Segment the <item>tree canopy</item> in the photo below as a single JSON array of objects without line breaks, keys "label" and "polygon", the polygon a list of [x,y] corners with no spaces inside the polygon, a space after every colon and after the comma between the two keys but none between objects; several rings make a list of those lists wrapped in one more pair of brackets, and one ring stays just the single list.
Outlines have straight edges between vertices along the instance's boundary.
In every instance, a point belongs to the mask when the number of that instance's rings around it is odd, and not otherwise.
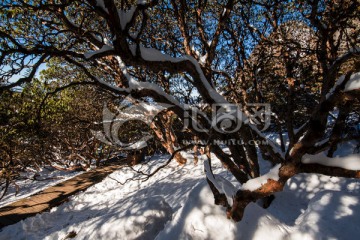
[{"label": "tree canopy", "polygon": [[[179,150],[194,147],[195,155],[198,147],[207,158],[204,162],[207,179],[215,197],[215,202],[227,207],[228,216],[237,221],[241,220],[244,209],[249,202],[266,197],[282,189],[287,179],[300,172],[311,172],[350,177],[360,177],[360,169],[350,170],[335,166],[324,166],[315,162],[304,163],[304,159],[322,152],[331,160],[338,144],[344,141],[359,140],[359,134],[354,131],[359,125],[359,14],[360,6],[358,1],[344,0],[304,0],[276,1],[259,0],[195,1],[176,0],[160,1],[141,0],[137,1],[117,0],[0,0],[0,97],[19,104],[16,109],[24,109],[31,99],[38,103],[29,105],[40,107],[34,123],[31,117],[22,122],[27,129],[36,128],[70,135],[65,138],[73,141],[72,145],[88,147],[93,136],[83,127],[83,134],[74,130],[74,125],[99,120],[104,100],[115,99],[116,104],[129,95],[139,101],[166,104],[170,107],[160,113],[149,126],[159,144],[181,164],[187,162]],[[259,176],[259,156],[278,165],[278,179],[270,179],[259,188],[250,190],[245,188],[237,189],[231,206],[224,197],[226,193],[216,182],[211,171],[211,154],[215,154],[236,180],[243,184]],[[18,165],[28,156],[9,157],[14,145],[10,144],[2,150],[2,179],[12,179],[6,169]],[[14,114],[12,105],[2,112],[1,126],[3,132],[13,128],[8,122],[9,116]],[[266,130],[279,133],[281,144],[274,143],[266,137]],[[35,144],[30,135],[21,140],[17,134],[17,145]],[[45,62],[48,66],[39,82],[35,75]],[[225,122],[219,118],[219,108],[230,112]],[[64,122],[70,123],[66,115],[79,120],[62,129]],[[46,118],[58,121],[58,128],[46,124]],[[61,150],[56,140],[46,145]],[[30,97],[27,93],[28,88],[39,92]],[[58,100],[47,101],[48,95],[57,96]],[[232,144],[228,139],[241,140],[241,144]],[[285,131],[289,139],[287,145],[282,136]],[[26,115],[16,112],[16,118],[20,119]],[[94,152],[99,147],[97,146],[85,151]],[[194,140],[187,145],[184,140]],[[224,151],[224,145],[229,148],[229,152]],[[271,113],[265,107],[271,105]],[[43,84],[43,88],[35,87]]]}]

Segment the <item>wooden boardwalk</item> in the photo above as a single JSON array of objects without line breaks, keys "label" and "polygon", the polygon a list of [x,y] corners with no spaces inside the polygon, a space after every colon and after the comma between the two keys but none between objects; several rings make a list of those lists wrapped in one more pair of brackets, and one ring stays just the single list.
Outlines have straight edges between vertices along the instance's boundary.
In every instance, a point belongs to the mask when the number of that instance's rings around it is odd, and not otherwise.
[{"label": "wooden boardwalk", "polygon": [[113,160],[105,162],[104,166],[89,171],[53,186],[26,198],[20,200],[11,204],[0,208],[0,229],[6,226],[14,224],[26,218],[48,210],[68,200],[68,198],[78,192],[83,191],[93,185],[102,181],[106,176],[127,164],[125,158],[120,160]]}]

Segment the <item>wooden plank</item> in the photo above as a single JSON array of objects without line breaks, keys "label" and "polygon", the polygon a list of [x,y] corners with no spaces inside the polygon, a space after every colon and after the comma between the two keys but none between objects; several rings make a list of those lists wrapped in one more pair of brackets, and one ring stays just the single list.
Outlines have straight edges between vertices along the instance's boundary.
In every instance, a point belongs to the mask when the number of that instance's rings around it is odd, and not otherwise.
[{"label": "wooden plank", "polygon": [[25,198],[6,206],[0,208],[0,228],[16,223],[29,217],[45,211],[59,205],[65,201],[71,196],[81,191],[85,190],[91,186],[103,180],[108,175],[126,165],[128,163],[123,160],[118,162],[110,162],[111,166],[103,166],[93,170],[84,173],[48,188],[29,197]]}]

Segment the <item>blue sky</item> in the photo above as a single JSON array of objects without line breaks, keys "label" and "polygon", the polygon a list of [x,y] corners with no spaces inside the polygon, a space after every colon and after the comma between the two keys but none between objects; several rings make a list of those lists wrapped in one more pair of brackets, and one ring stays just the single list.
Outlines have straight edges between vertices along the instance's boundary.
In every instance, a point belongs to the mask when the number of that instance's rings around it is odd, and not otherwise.
[{"label": "blue sky", "polygon": [[[15,82],[20,78],[26,76],[27,76],[26,71],[24,70],[19,74],[13,75],[9,80],[10,83]],[[35,75],[35,77],[39,77],[41,71],[47,68],[46,65],[46,63],[44,63],[40,65]],[[5,67],[5,71],[10,69],[10,67]]]}]

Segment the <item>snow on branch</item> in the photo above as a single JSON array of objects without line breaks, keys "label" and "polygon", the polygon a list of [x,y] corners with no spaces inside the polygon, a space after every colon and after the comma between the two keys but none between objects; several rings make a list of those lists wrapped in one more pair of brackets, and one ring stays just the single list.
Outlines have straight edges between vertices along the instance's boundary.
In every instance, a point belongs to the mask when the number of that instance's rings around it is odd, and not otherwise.
[{"label": "snow on branch", "polygon": [[114,50],[113,47],[106,45],[102,45],[104,46],[100,49],[99,50],[86,52],[84,55],[85,58],[88,59],[97,54],[103,53],[105,52]]},{"label": "snow on branch", "polygon": [[155,61],[162,62],[169,61],[175,63],[177,63],[186,60],[186,59],[182,57],[176,58],[162,52],[156,49],[152,48],[148,48],[141,45],[138,45],[132,44],[128,46],[134,57],[135,55],[136,57],[136,51],[138,46],[140,53],[140,54],[143,59],[147,61]]},{"label": "snow on branch", "polygon": [[108,12],[107,8],[106,8],[103,0],[96,0],[96,6],[97,6],[103,9],[104,11],[108,13]]},{"label": "snow on branch", "polygon": [[254,191],[262,187],[262,185],[266,184],[268,181],[268,179],[273,179],[271,180],[278,181],[279,179],[279,170],[281,166],[281,164],[278,164],[272,168],[269,172],[259,177],[252,179],[248,180],[247,182],[242,185],[241,190],[245,190]]},{"label": "snow on branch", "polygon": [[225,194],[230,205],[232,205],[232,201],[234,195],[235,197],[236,191],[237,191],[235,187],[231,182],[224,178],[220,176],[215,176],[212,172],[210,166],[209,160],[205,158],[204,163],[204,167],[206,176],[209,181],[211,181],[216,188],[221,194]]},{"label": "snow on branch", "polygon": [[204,167],[206,176],[208,179],[208,180],[212,182],[214,186],[218,189],[220,193],[225,193],[222,190],[220,186],[215,179],[214,175],[212,173],[208,159],[207,159],[205,160],[204,161]]},{"label": "snow on branch", "polygon": [[197,61],[196,59],[191,56],[185,56],[185,58],[191,62],[195,67],[200,77],[200,79],[202,82],[202,83],[207,90],[210,96],[214,101],[215,102],[220,104],[223,103],[227,104],[228,102],[225,98],[216,91],[210,84],[206,78],[202,70],[200,65]]},{"label": "snow on branch", "polygon": [[137,8],[136,6],[132,6],[129,10],[118,10],[118,14],[120,19],[121,29],[124,30],[125,30],[128,23],[131,22],[132,19],[135,12]]},{"label": "snow on branch", "polygon": [[130,89],[122,88],[117,87],[97,77],[95,77],[96,81],[101,85],[110,90],[114,91],[116,93],[126,94],[130,93]]},{"label": "snow on branch", "polygon": [[170,95],[166,93],[165,92],[161,87],[154,83],[147,82],[131,81],[130,84],[130,89],[135,90],[141,90],[145,89],[150,90],[155,92],[159,95],[165,98],[170,102],[175,105],[183,109],[184,109],[184,107],[177,99]]},{"label": "snow on branch", "polygon": [[341,157],[337,157],[331,158],[326,156],[325,152],[321,152],[321,153],[314,155],[305,154],[302,158],[302,163],[307,164],[318,164],[331,167],[337,167],[349,170],[351,170],[355,171],[360,170],[360,154],[351,154],[347,156]]},{"label": "snow on branch", "polygon": [[343,85],[344,85],[344,81],[346,81],[345,84],[343,92],[355,90],[360,88],[360,72],[358,72],[353,74],[347,79],[346,75],[343,75],[339,77],[336,83],[330,91],[326,95],[326,99],[330,98],[336,91],[339,88]]},{"label": "snow on branch", "polygon": [[[151,90],[155,92],[161,96],[165,98],[171,103],[183,109],[184,109],[184,106],[176,99],[172,96],[166,93],[161,88],[161,87],[156,84],[148,82],[140,82],[138,81],[128,73],[127,68],[125,64],[122,60],[121,57],[117,56],[116,58],[119,64],[121,70],[128,81],[130,90],[141,90],[146,89]],[[158,51],[156,50],[154,49],[154,51]]]},{"label": "snow on branch", "polygon": [[[164,98],[170,103],[178,107],[184,111],[190,107],[188,106],[183,104],[178,101],[175,97],[171,95],[166,93],[160,86],[154,83],[146,82],[141,82],[137,81],[134,77],[130,75],[125,64],[122,60],[120,56],[117,56],[116,58],[119,64],[119,66],[126,79],[128,80],[129,86],[129,92],[133,91],[148,90],[155,92],[155,93]],[[164,55],[167,60],[165,61],[171,61],[171,60],[175,61],[179,59],[177,59],[170,56],[162,53],[159,51],[155,49],[147,49],[143,47],[141,49],[145,50],[145,55],[148,54],[147,56],[151,56],[148,51],[152,52],[155,54],[152,56],[160,55]],[[194,111],[195,111],[205,119],[209,121],[206,115],[206,114],[199,110],[194,108],[190,108]],[[135,45],[130,45],[130,49],[134,50]],[[194,123],[197,120],[193,119]],[[182,61],[182,59],[181,59],[178,61]],[[147,60],[150,61],[152,60]]]},{"label": "snow on branch", "polygon": [[192,57],[187,55],[187,56],[176,58],[171,56],[167,54],[165,54],[158,50],[153,48],[147,48],[143,46],[139,45],[131,45],[129,47],[131,51],[134,56],[136,55],[136,50],[137,46],[139,47],[140,53],[142,58],[147,61],[169,61],[175,63],[181,62],[184,61],[190,61],[194,66],[199,76],[202,83],[207,90],[210,96],[215,103],[220,103],[227,104],[228,102],[225,98],[216,91],[210,84],[206,78],[202,70],[200,65],[195,58]]},{"label": "snow on branch", "polygon": [[143,5],[147,4],[147,0],[138,0],[137,4],[139,5]]},{"label": "snow on branch", "polygon": [[[140,54],[143,60],[153,62],[168,62],[177,63],[185,61],[190,61],[193,65],[198,75],[202,85],[214,103],[223,104],[223,107],[226,108],[230,106],[229,102],[225,98],[225,97],[218,93],[215,88],[213,88],[205,76],[202,70],[200,65],[194,57],[186,55],[182,57],[173,57],[158,50],[153,48],[147,48],[143,46],[139,45],[131,44],[129,48],[133,56]],[[124,64],[119,57],[118,61],[124,74],[127,78],[129,82],[130,89],[137,90],[144,89],[148,89],[153,91],[166,98],[170,102],[179,107],[184,108],[184,106],[177,101],[174,97],[170,95],[165,93],[157,84],[146,82],[138,82],[131,76],[127,72],[125,64]],[[249,124],[250,122],[248,117],[240,108],[236,116],[239,120],[245,124]],[[278,153],[284,159],[284,154],[274,144],[270,143],[271,146],[277,154]],[[264,137],[259,130],[255,126],[250,124],[251,128],[262,138]]]},{"label": "snow on branch", "polygon": [[356,47],[351,49],[346,53],[337,58],[335,62],[332,64],[331,68],[336,69],[336,67],[340,66],[341,65],[351,58],[353,57],[357,57],[360,52],[360,47]]},{"label": "snow on branch", "polygon": [[344,88],[345,93],[346,91],[350,91],[358,89],[360,89],[360,72],[359,72],[352,74],[349,80],[346,84]]}]

